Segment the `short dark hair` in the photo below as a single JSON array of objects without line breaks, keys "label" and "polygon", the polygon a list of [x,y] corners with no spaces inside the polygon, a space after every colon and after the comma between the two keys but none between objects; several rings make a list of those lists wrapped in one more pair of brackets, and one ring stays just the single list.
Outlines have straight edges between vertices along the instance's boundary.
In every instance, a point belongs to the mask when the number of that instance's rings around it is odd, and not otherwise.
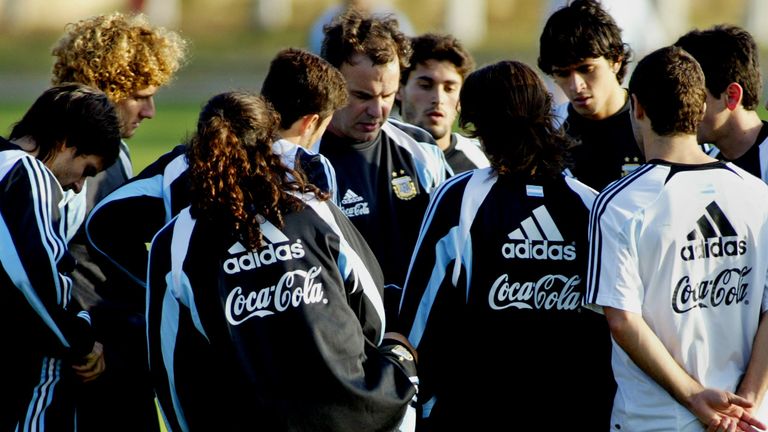
[{"label": "short dark hair", "polygon": [[415,69],[416,65],[423,64],[429,60],[446,61],[454,65],[459,75],[464,79],[475,68],[475,62],[472,56],[464,47],[459,40],[450,35],[431,33],[426,34],[411,38],[411,44],[413,53],[410,59],[410,65],[402,71],[401,82],[403,84],[407,83],[410,73]]},{"label": "short dark hair", "polygon": [[762,80],[759,62],[759,51],[756,43],[751,34],[742,28],[731,25],[718,25],[704,31],[698,30],[691,31],[679,38],[675,44],[690,53],[699,63],[706,77],[706,87],[713,96],[719,97],[726,89],[730,83],[739,83],[743,89],[743,95],[742,106],[748,110],[754,110],[758,105],[760,96],[762,92]]},{"label": "short dark hair", "polygon": [[323,41],[321,53],[322,57],[338,68],[357,54],[366,55],[376,66],[386,64],[398,59],[401,70],[408,67],[411,54],[410,40],[400,31],[398,22],[391,14],[383,17],[363,13],[353,8],[350,8],[330,24],[324,27],[325,37]]},{"label": "short dark hair", "polygon": [[461,89],[460,96],[461,109],[460,116],[460,125],[472,136],[480,139],[495,171],[501,175],[514,174],[528,178],[533,174],[544,177],[560,176],[564,166],[566,148],[572,143],[562,129],[555,126],[551,94],[534,70],[523,63],[515,61],[502,61],[484,67],[470,74]]},{"label": "short dark hair", "polygon": [[309,114],[318,114],[321,119],[325,119],[347,103],[347,92],[345,80],[339,70],[323,59],[307,51],[290,48],[278,53],[272,61],[266,77],[262,85],[261,93],[281,116],[281,129],[287,129],[300,118]]},{"label": "short dark hair", "polygon": [[551,76],[553,67],[563,67],[579,63],[589,58],[603,57],[615,63],[620,61],[621,65],[616,75],[619,82],[623,81],[627,71],[627,66],[631,59],[631,51],[628,45],[623,42],[621,36],[621,30],[608,12],[604,10],[596,0],[576,0],[554,12],[547,21],[540,37],[540,46],[538,62],[538,66],[545,73]]},{"label": "short dark hair", "polygon": [[105,167],[111,165],[117,159],[121,139],[119,123],[116,110],[103,91],[78,83],[64,83],[50,88],[42,93],[19,121],[12,128],[9,139],[31,138],[37,146],[37,158],[44,162],[54,158],[62,146],[75,148],[77,155],[94,155],[102,157]]},{"label": "short dark hair", "polygon": [[637,64],[629,83],[629,91],[643,107],[654,132],[661,136],[670,136],[682,134],[695,134],[705,111],[706,94],[704,74],[698,62],[688,53],[678,46],[672,46],[659,49],[646,56]]}]

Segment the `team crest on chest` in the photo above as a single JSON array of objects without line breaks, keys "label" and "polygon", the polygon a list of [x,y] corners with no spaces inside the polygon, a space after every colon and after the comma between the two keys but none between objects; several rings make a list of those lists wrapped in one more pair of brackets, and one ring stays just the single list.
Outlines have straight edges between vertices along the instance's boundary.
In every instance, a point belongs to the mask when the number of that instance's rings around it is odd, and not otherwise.
[{"label": "team crest on chest", "polygon": [[622,166],[622,170],[621,175],[623,177],[631,173],[640,166],[640,161],[638,157],[625,157],[624,162]]},{"label": "team crest on chest", "polygon": [[394,193],[399,199],[406,200],[410,200],[418,194],[415,184],[411,177],[405,174],[404,170],[400,170],[399,173],[394,171],[392,173],[392,179],[391,181]]}]

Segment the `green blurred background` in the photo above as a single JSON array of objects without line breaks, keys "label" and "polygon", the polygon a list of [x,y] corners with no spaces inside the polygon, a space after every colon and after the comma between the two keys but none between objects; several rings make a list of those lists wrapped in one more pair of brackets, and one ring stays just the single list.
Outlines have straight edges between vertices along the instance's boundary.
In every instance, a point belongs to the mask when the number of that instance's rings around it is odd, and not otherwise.
[{"label": "green blurred background", "polygon": [[[279,0],[290,3],[290,17],[276,25],[267,17],[259,16],[259,1],[237,0],[175,0],[179,12],[177,25],[172,26],[191,41],[188,63],[169,86],[162,88],[156,98],[157,118],[144,121],[135,136],[129,141],[136,172],[184,139],[194,128],[198,108],[213,94],[232,89],[259,89],[270,59],[281,47],[307,47],[308,28],[326,7],[339,3],[331,0]],[[49,84],[48,77],[52,63],[50,48],[62,32],[65,24],[94,14],[119,10],[125,12],[137,7],[146,7],[149,0],[0,0],[0,135],[7,136],[10,126]],[[535,66],[539,33],[546,14],[552,6],[548,0],[485,0],[484,38],[470,48],[479,65],[505,58],[518,59]],[[666,2],[685,2],[688,13],[686,30],[695,27],[702,28],[725,22],[740,25],[746,23],[749,0],[655,0]],[[448,0],[412,0],[388,2],[410,18],[417,33],[429,31],[445,31],[445,13]],[[477,0],[457,0],[468,8],[477,7]],[[673,42],[680,34],[673,34],[668,42]],[[26,17],[22,24],[19,16]]]}]

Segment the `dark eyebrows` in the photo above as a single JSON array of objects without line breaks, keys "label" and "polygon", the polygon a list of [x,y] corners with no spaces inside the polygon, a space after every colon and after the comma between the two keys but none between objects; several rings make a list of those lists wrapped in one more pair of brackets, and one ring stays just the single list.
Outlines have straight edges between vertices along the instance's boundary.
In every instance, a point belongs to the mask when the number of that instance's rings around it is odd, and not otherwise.
[{"label": "dark eyebrows", "polygon": [[436,81],[432,78],[427,76],[417,76],[416,79],[416,81],[424,81],[431,84],[435,82]]}]

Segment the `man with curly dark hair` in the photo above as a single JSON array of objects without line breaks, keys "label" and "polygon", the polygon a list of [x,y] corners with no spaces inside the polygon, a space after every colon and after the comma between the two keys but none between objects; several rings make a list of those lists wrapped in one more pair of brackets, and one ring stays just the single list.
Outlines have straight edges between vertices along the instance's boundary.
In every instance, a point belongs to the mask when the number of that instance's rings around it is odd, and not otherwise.
[{"label": "man with curly dark hair", "polygon": [[349,100],[346,106],[335,112],[327,131],[316,148],[331,161],[336,171],[341,208],[367,240],[382,267],[386,285],[385,296],[388,318],[395,315],[411,254],[418,234],[419,224],[428,204],[431,192],[446,178],[449,169],[441,151],[430,134],[422,129],[393,120],[389,118],[399,86],[401,69],[409,65],[411,47],[408,38],[400,31],[396,20],[365,15],[352,9],[326,28],[326,36],[323,43],[322,56],[340,70],[346,80]]},{"label": "man with curly dark hair", "polygon": [[[52,74],[52,83],[77,82],[90,85],[104,91],[117,108],[121,134],[124,140],[132,137],[142,121],[155,116],[154,96],[158,89],[168,83],[185,61],[187,42],[176,32],[151,25],[143,15],[128,15],[114,13],[93,17],[67,25],[65,34],[53,45],[52,53],[55,58]],[[112,430],[159,430],[154,400],[154,395],[146,377],[146,354],[141,314],[130,306],[130,299],[137,298],[143,303],[144,293],[130,291],[117,281],[109,281],[87,251],[84,233],[81,229],[75,234],[71,233],[70,249],[78,262],[73,274],[74,295],[85,307],[90,308],[98,339],[104,342],[106,356],[113,360],[110,370],[86,389],[80,414],[80,430],[102,430],[105,426]],[[123,141],[118,160],[97,176],[87,180],[84,190],[71,199],[67,211],[75,229],[80,225],[89,211],[106,196],[134,175],[127,144]]]},{"label": "man with curly dark hair", "polygon": [[621,30],[614,20],[597,0],[576,0],[552,14],[547,21],[541,34],[538,67],[552,78],[570,101],[557,107],[556,111],[568,134],[577,140],[577,144],[571,148],[572,173],[583,182],[599,191],[611,182],[626,175],[642,163],[643,159],[632,132],[629,113],[629,99],[622,85],[631,57],[630,48],[622,41]]}]

